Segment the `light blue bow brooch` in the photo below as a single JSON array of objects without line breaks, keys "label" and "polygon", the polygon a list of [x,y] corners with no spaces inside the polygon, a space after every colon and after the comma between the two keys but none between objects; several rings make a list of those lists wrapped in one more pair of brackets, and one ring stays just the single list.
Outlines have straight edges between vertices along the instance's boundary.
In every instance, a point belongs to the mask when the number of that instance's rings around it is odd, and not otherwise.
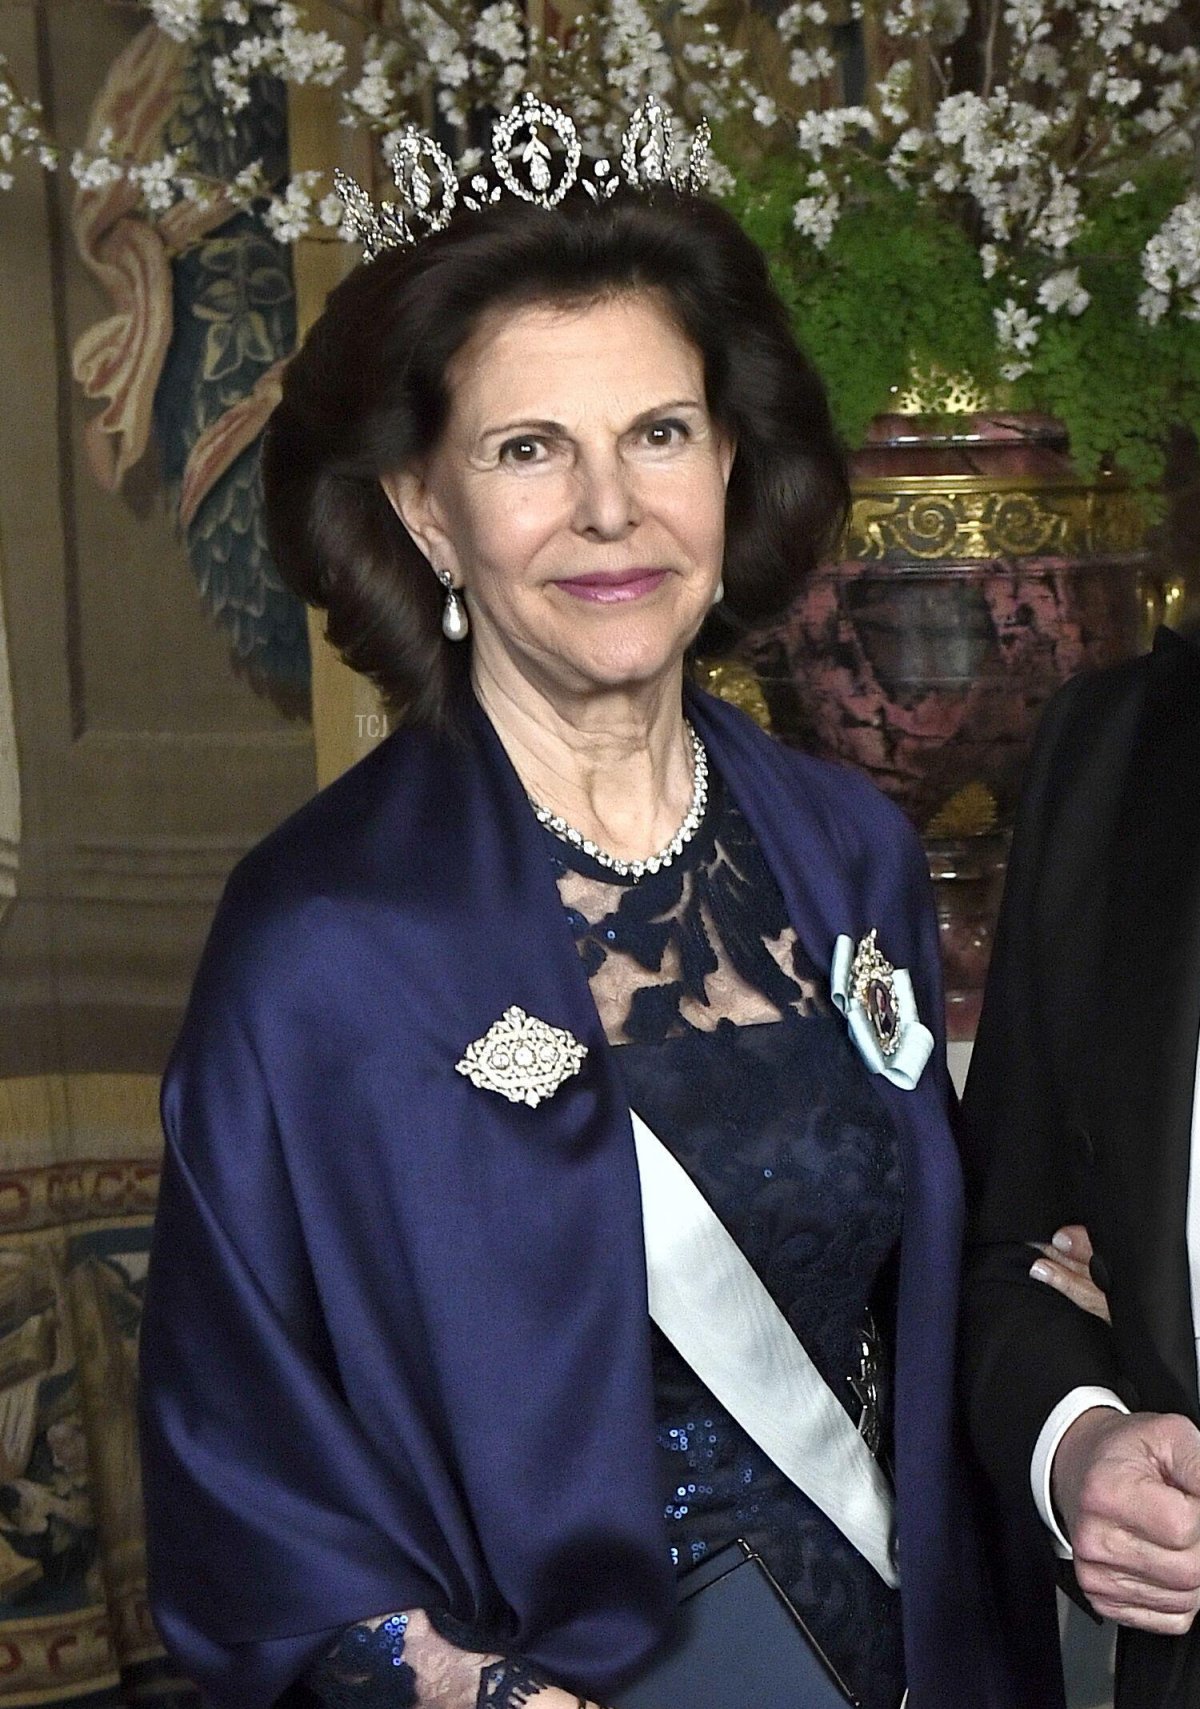
[{"label": "light blue bow brooch", "polygon": [[914,1089],[934,1048],[934,1036],[919,1018],[909,970],[892,966],[877,947],[875,927],[856,945],[845,933],[836,939],[831,972],[831,995],[838,1010],[846,1017],[852,1039],[871,1072],[882,1074],[888,1081],[904,1090]]}]

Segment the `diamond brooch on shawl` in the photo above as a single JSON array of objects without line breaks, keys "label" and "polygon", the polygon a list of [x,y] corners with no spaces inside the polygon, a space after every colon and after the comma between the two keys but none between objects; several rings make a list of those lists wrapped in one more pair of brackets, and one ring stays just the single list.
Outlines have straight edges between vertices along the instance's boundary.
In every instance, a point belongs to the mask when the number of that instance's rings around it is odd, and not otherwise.
[{"label": "diamond brooch on shawl", "polygon": [[836,939],[831,974],[831,994],[835,1005],[847,1020],[852,1038],[871,1073],[880,1073],[895,1086],[908,1090],[914,1089],[934,1048],[934,1037],[919,1018],[909,970],[893,966],[878,948],[876,927],[856,944],[847,934]]},{"label": "diamond brooch on shawl", "polygon": [[555,1093],[566,1080],[577,1074],[587,1054],[587,1047],[579,1043],[568,1030],[554,1027],[512,1004],[482,1036],[470,1043],[455,1069],[481,1089],[495,1092],[512,1102],[535,1106]]}]

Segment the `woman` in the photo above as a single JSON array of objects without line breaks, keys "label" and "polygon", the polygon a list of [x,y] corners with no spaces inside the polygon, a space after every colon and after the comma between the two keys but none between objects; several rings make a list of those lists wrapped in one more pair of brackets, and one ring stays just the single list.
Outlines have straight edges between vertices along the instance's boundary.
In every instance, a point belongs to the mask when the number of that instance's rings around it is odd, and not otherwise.
[{"label": "woman", "polygon": [[[794,346],[760,254],[715,204],[663,180],[599,196],[580,183],[560,198],[505,195],[365,264],[338,289],[290,369],[263,462],[273,548],[284,577],[328,614],[329,637],[404,715],[404,726],[243,860],[225,894],[163,1093],[167,1157],[144,1335],[146,1473],[155,1610],[165,1641],[218,1704],[265,1707],[297,1680],[324,1702],[571,1708],[621,1692],[671,1628],[677,1573],[737,1536],[755,1544],[868,1709],[972,1705],[1052,1705],[1057,1686],[1010,1672],[988,1602],[950,1392],[961,1203],[941,1048],[924,1069],[923,1026],[941,1025],[937,943],[922,852],[903,818],[858,778],[778,747],[729,707],[684,688],[685,655],[782,610],[844,515],[846,484],[818,379]],[[631,1104],[717,1209],[839,1400],[894,1459],[902,1590],[897,1594],[814,1502],[784,1477],[650,1322]],[[910,970],[917,1012],[903,1019],[911,1076],[890,1063],[887,1014],[872,1029],[831,969],[839,944],[861,945],[872,929],[891,964]],[[551,1029],[552,1083],[530,1080],[506,1034],[514,1008]]]}]

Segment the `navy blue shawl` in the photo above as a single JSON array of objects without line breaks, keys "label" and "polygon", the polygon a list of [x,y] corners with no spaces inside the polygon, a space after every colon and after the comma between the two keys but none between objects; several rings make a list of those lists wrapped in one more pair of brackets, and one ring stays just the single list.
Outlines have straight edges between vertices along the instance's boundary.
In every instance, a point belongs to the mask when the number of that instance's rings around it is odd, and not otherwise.
[{"label": "navy blue shawl", "polygon": [[[656,1463],[638,1183],[627,1108],[537,828],[517,778],[486,720],[476,711],[467,743],[402,729],[299,811],[238,865],[219,908],[162,1094],[167,1150],[143,1333],[143,1444],[153,1611],[176,1661],[227,1709],[266,1709],[349,1621],[402,1607],[441,1606],[530,1657],[551,1677],[603,1698],[631,1675],[666,1630],[674,1600]],[[898,1514],[906,1649],[913,1709],[1053,1704],[1053,1686],[1011,1678],[990,1604],[956,1436],[953,1364],[962,1207],[941,1041],[914,1093],[875,1081],[899,1132],[906,1186],[896,1356]],[[690,711],[778,879],[797,935],[818,966],[829,967],[836,936],[877,929],[884,954],[912,971],[921,1016],[941,1035],[937,933],[921,847],[899,812],[854,774],[783,749],[725,704],[697,695]],[[513,1003],[571,1032],[590,1048],[583,1072],[535,1110],[477,1089],[453,1070],[463,1048]]]}]

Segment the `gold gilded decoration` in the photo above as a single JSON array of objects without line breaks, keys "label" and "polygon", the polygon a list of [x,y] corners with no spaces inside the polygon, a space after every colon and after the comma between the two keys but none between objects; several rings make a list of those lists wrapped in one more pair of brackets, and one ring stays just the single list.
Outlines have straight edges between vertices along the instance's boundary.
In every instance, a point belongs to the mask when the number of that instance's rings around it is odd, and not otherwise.
[{"label": "gold gilded decoration", "polygon": [[771,731],[771,717],[761,686],[753,669],[739,660],[699,658],[693,668],[693,676],[698,686],[733,705],[747,714],[765,731]]},{"label": "gold gilded decoration", "polygon": [[1155,633],[1159,627],[1177,628],[1183,620],[1188,603],[1186,581],[1178,575],[1163,574],[1152,569],[1143,578],[1139,588],[1142,612],[1141,639],[1143,650],[1148,650],[1153,643]]},{"label": "gold gilded decoration", "polygon": [[890,408],[896,413],[911,416],[942,415],[974,415],[996,407],[999,401],[995,390],[989,393],[969,375],[951,373],[931,363],[928,367],[913,370],[907,386],[898,388]]},{"label": "gold gilded decoration", "polygon": [[513,1004],[481,1037],[470,1044],[455,1068],[477,1087],[498,1093],[510,1101],[535,1107],[579,1071],[588,1051],[567,1029],[555,1028]]},{"label": "gold gilded decoration", "polygon": [[1163,622],[1170,627],[1176,626],[1182,614],[1186,590],[1184,582],[1179,578],[1173,578],[1164,586],[1163,597]]},{"label": "gold gilded decoration", "polygon": [[846,540],[848,556],[867,561],[902,559],[926,561],[1007,559],[1038,555],[1069,556],[1135,552],[1143,542],[1144,520],[1136,494],[1120,486],[1047,485],[1003,485],[975,477],[931,477],[904,483],[865,481],[857,483]]},{"label": "gold gilded decoration", "polygon": [[981,836],[993,833],[998,826],[998,804],[992,791],[980,781],[971,781],[955,792],[934,814],[926,825],[924,834],[929,838],[940,839]]}]

